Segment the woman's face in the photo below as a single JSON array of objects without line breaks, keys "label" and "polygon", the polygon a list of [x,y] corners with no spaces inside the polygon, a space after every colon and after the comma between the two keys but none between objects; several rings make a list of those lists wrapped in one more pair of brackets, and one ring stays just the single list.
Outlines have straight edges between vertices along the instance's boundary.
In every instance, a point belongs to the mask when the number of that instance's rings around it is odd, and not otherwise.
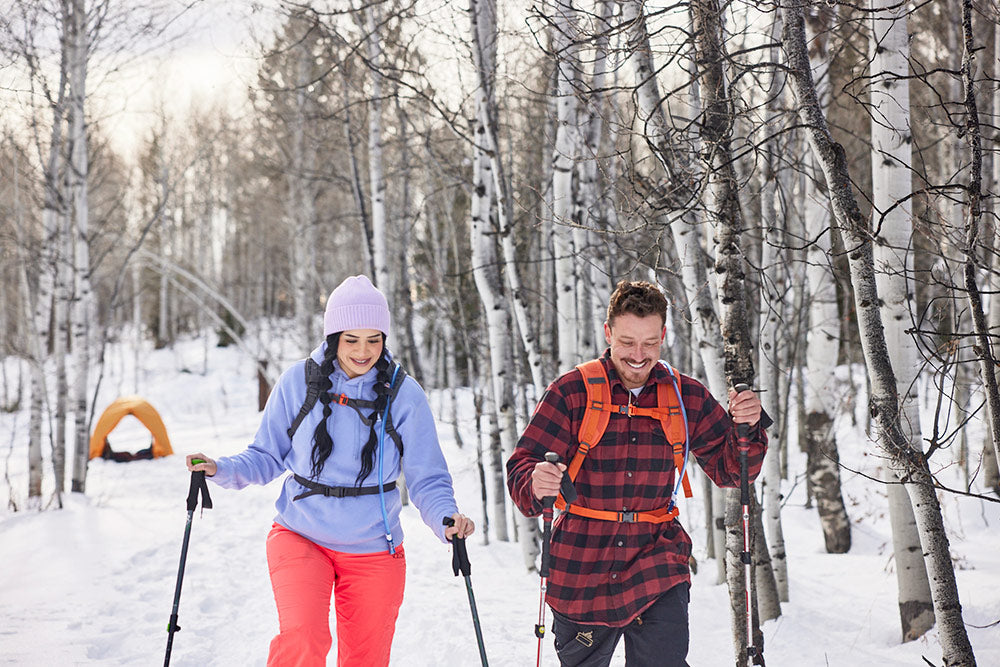
[{"label": "woman's face", "polygon": [[364,374],[371,369],[381,356],[383,349],[383,333],[373,329],[356,329],[342,332],[337,349],[337,359],[341,368],[350,379]]}]

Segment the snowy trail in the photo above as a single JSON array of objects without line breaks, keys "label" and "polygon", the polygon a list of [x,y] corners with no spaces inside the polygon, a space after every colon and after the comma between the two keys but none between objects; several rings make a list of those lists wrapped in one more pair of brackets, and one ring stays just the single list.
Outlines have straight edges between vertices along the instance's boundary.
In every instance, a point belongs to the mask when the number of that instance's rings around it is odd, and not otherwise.
[{"label": "snowy trail", "polygon": [[[188,476],[182,455],[199,450],[215,456],[238,452],[250,441],[258,423],[255,389],[237,393],[230,388],[252,376],[251,366],[226,349],[213,356],[214,367],[207,376],[176,372],[177,360],[160,351],[150,357],[148,399],[161,410],[177,456],[122,464],[98,460],[91,462],[87,497],[69,494],[63,511],[0,513],[0,665],[30,666],[162,664],[186,515]],[[802,508],[801,485],[794,490],[783,512],[792,601],[783,605],[783,617],[765,624],[765,655],[770,665],[911,667],[941,660],[935,629],[916,642],[900,645],[893,571],[883,493],[861,476],[847,475],[844,480],[854,522],[854,548],[846,555],[826,555],[814,510]],[[268,486],[229,491],[210,485],[215,508],[195,513],[172,658],[173,666],[262,666],[277,623],[265,561],[264,541],[271,524],[278,481]],[[452,575],[450,547],[437,541],[411,506],[403,512],[408,574],[392,655],[393,667],[480,664],[463,578]],[[518,545],[494,541],[486,548],[479,533],[468,540],[474,590],[491,666],[520,667],[535,663],[538,577],[525,571]],[[1000,619],[1000,508],[995,504],[946,496],[943,505],[949,527],[966,623],[985,626]],[[732,665],[728,600],[724,586],[715,585],[715,564],[704,559],[700,491],[682,506],[682,516],[693,537],[702,566],[692,587],[690,665],[697,667]],[[472,445],[457,449],[448,424],[438,428],[453,475],[461,509],[483,526]],[[1000,665],[1000,628],[968,628],[979,666]],[[149,444],[139,425],[125,423],[111,435],[116,448]],[[844,439],[856,448],[841,453],[846,465],[858,470],[871,463],[863,454],[863,436],[849,432]],[[0,415],[0,442],[10,442],[11,430],[25,428],[24,416]],[[25,488],[23,446],[11,455],[10,474],[17,488]],[[472,420],[460,424],[466,444],[474,442]],[[558,664],[550,640],[544,648],[545,666]],[[624,665],[621,647],[612,665]]]}]

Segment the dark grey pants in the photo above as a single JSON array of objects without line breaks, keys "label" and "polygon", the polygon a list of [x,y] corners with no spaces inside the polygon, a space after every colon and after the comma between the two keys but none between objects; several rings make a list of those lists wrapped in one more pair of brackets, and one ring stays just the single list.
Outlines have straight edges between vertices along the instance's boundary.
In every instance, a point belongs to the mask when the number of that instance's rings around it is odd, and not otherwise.
[{"label": "dark grey pants", "polygon": [[688,617],[689,585],[685,583],[670,589],[627,626],[618,628],[579,624],[554,611],[552,627],[556,650],[562,667],[608,667],[617,644],[624,634],[626,663],[630,667],[687,667],[686,657],[689,643]]}]

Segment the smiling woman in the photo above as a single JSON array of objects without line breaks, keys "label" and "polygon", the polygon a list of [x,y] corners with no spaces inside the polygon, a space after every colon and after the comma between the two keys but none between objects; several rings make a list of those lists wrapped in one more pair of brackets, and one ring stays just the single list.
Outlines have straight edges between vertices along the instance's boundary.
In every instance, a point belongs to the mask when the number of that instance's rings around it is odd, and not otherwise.
[{"label": "smiling woman", "polygon": [[324,317],[324,342],[305,359],[283,373],[268,401],[254,443],[239,455],[212,460],[199,452],[186,457],[189,470],[204,470],[209,479],[226,488],[242,488],[250,483],[264,484],[288,471],[277,503],[278,515],[267,539],[267,558],[278,612],[279,632],[271,642],[268,664],[324,664],[332,643],[329,625],[330,598],[336,579],[337,653],[341,664],[387,665],[402,596],[406,569],[400,521],[401,500],[396,480],[405,472],[410,496],[425,522],[441,540],[472,534],[475,524],[458,511],[448,468],[441,451],[427,398],[417,383],[396,365],[385,345],[391,320],[387,299],[366,276],[347,277],[329,296]]}]

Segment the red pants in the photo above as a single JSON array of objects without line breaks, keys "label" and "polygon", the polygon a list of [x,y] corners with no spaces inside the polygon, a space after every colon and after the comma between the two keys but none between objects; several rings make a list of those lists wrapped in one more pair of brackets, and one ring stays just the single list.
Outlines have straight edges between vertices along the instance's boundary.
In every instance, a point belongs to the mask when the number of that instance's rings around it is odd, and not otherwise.
[{"label": "red pants", "polygon": [[275,523],[267,539],[267,558],[279,619],[279,634],[271,641],[267,667],[301,667],[324,666],[332,641],[329,625],[331,591],[335,591],[338,667],[371,667],[388,665],[392,640],[399,608],[402,602],[405,577],[405,560],[401,546],[396,549],[396,557],[384,552],[365,554],[337,552],[322,547]]}]

